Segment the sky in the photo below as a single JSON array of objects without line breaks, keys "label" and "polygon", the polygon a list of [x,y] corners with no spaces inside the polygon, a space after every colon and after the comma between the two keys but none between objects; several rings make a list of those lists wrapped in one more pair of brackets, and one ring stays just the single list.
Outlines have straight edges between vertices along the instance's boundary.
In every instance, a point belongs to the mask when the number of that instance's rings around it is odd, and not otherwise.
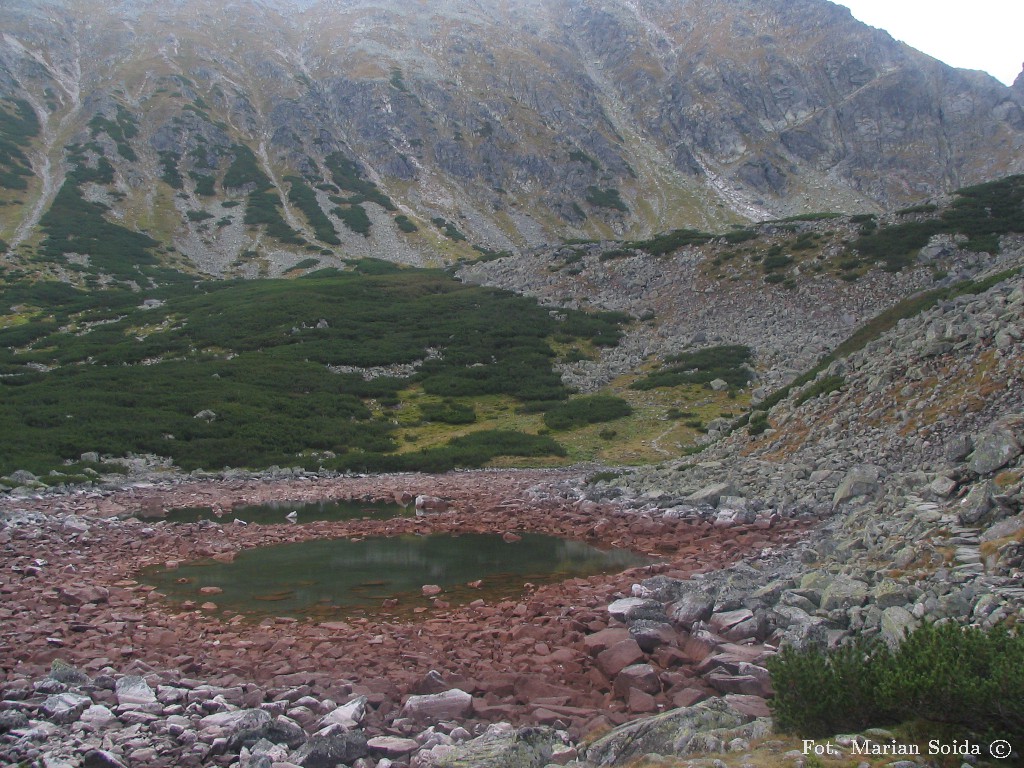
[{"label": "sky", "polygon": [[837,3],[849,7],[856,18],[872,26],[886,30],[895,38],[954,67],[984,70],[1006,84],[1012,84],[1024,65],[1024,0],[832,0]]}]

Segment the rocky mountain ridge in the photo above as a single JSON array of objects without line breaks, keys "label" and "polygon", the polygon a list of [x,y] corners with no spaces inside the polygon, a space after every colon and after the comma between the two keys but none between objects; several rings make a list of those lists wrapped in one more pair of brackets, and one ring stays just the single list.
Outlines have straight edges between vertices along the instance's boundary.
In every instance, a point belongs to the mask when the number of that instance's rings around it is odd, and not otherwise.
[{"label": "rocky mountain ridge", "polygon": [[[1021,169],[1024,114],[1012,90],[981,74],[954,70],[897,43],[824,0],[773,3],[653,0],[583,5],[552,0],[472,6],[363,1],[219,5],[19,1],[5,5],[0,70],[4,133],[15,152],[0,211],[0,235],[8,247],[7,266],[72,279],[135,280],[134,268],[149,261],[212,276],[280,275],[301,264],[337,265],[368,254],[412,265],[474,255],[466,240],[486,249],[514,251],[566,237],[641,236],[683,225],[715,230],[736,222],[819,209],[874,211]],[[63,237],[58,223],[69,215],[87,216],[116,239],[120,226],[156,241],[132,239],[122,254]]]}]

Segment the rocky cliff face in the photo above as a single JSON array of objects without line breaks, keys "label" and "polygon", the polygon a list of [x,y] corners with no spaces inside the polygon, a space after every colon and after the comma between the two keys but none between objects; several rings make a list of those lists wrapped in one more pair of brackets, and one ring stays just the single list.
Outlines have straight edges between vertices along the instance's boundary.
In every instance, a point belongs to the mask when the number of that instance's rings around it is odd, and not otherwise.
[{"label": "rocky cliff face", "polygon": [[1023,169],[1024,112],[1010,90],[987,76],[951,69],[854,20],[847,11],[822,0],[752,2],[631,0],[586,5],[562,0],[522,0],[514,4],[419,4],[410,0],[209,4],[19,0],[5,5],[0,70],[4,136],[21,155],[1,191],[0,234],[21,266],[38,267],[39,249],[52,270],[110,276],[94,254],[48,238],[46,213],[91,203],[96,216],[154,237],[153,260],[216,275],[280,274],[301,264],[330,265],[367,254],[417,264],[471,254],[465,238],[486,248],[514,250],[564,237],[639,235],[684,225],[718,230],[732,223],[811,209],[872,210]]}]

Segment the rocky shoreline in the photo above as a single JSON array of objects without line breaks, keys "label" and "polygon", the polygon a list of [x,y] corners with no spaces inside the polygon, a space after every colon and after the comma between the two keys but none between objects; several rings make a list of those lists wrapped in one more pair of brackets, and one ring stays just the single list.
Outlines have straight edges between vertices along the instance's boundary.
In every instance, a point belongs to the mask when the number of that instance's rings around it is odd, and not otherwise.
[{"label": "rocky shoreline", "polygon": [[[766,713],[767,684],[735,675],[710,675],[709,656],[732,653],[751,665],[773,649],[761,646],[756,633],[722,625],[720,637],[690,635],[682,622],[638,622],[644,603],[629,598],[651,576],[686,580],[744,558],[761,559],[801,538],[812,516],[795,519],[768,507],[724,522],[704,499],[658,515],[589,500],[580,492],[582,477],[567,471],[509,471],[446,475],[149,482],[119,489],[3,499],[0,533],[4,637],[0,755],[13,761],[45,758],[47,765],[203,765],[262,764],[240,753],[257,742],[250,731],[282,747],[273,756],[299,764],[430,765],[453,744],[479,735],[495,723],[554,728],[568,759],[580,737],[639,717],[727,694],[746,720]],[[138,575],[142,568],[204,557],[229,560],[240,550],[284,541],[431,532],[543,533],[658,554],[662,563],[625,572],[527,588],[521,599],[450,606],[441,594],[419,612],[310,622],[283,615],[256,623],[218,608],[215,594],[202,604],[171,605]],[[414,518],[258,526],[142,522],[133,516],[172,507],[342,498],[372,501],[419,494],[444,500],[446,510]],[[317,751],[353,741],[363,745],[334,762],[318,762]]]}]

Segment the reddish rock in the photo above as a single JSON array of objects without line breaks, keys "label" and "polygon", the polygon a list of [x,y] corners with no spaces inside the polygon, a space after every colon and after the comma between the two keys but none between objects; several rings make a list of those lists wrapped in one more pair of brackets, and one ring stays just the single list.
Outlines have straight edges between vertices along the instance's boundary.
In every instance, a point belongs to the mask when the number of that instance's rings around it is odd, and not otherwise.
[{"label": "reddish rock", "polygon": [[671,699],[673,705],[679,708],[688,707],[709,698],[709,694],[702,689],[693,687],[687,687],[672,694]]},{"label": "reddish rock", "polygon": [[97,586],[85,586],[81,587],[71,587],[58,589],[58,595],[60,602],[70,606],[80,606],[88,604],[94,604],[107,603],[109,599],[109,590],[103,587]]},{"label": "reddish rock", "polygon": [[418,749],[419,745],[415,740],[391,736],[380,736],[371,738],[367,742],[367,746],[371,753],[378,754],[388,758],[397,758],[408,754]]},{"label": "reddish rock", "polygon": [[559,703],[566,703],[576,696],[577,692],[570,688],[553,684],[540,677],[534,676],[520,676],[515,680],[514,689],[516,700],[524,704],[535,703],[539,700],[563,700]]},{"label": "reddish rock", "polygon": [[434,597],[442,593],[442,588],[437,585],[422,585],[422,594],[426,597]]},{"label": "reddish rock", "polygon": [[587,652],[594,656],[622,641],[630,639],[629,629],[622,627],[604,629],[584,637],[583,642]]},{"label": "reddish rock", "polygon": [[704,678],[708,684],[721,693],[732,693],[764,697],[770,693],[770,688],[763,681],[752,675],[732,675],[725,672],[711,672]]},{"label": "reddish rock", "polygon": [[760,697],[747,695],[735,694],[727,694],[724,698],[726,702],[734,709],[742,714],[752,717],[768,717],[772,714],[766,700]]},{"label": "reddish rock", "polygon": [[656,712],[658,708],[655,698],[651,695],[634,688],[629,691],[627,704],[629,711],[636,714],[640,714]]},{"label": "reddish rock", "polygon": [[615,677],[614,690],[617,695],[623,698],[627,698],[631,689],[636,689],[652,695],[661,692],[661,683],[658,673],[653,666],[646,664],[634,664],[625,668]]},{"label": "reddish rock", "polygon": [[637,663],[643,659],[644,655],[636,641],[630,638],[615,644],[598,654],[595,661],[597,667],[608,679],[614,679],[616,675],[629,665]]}]

